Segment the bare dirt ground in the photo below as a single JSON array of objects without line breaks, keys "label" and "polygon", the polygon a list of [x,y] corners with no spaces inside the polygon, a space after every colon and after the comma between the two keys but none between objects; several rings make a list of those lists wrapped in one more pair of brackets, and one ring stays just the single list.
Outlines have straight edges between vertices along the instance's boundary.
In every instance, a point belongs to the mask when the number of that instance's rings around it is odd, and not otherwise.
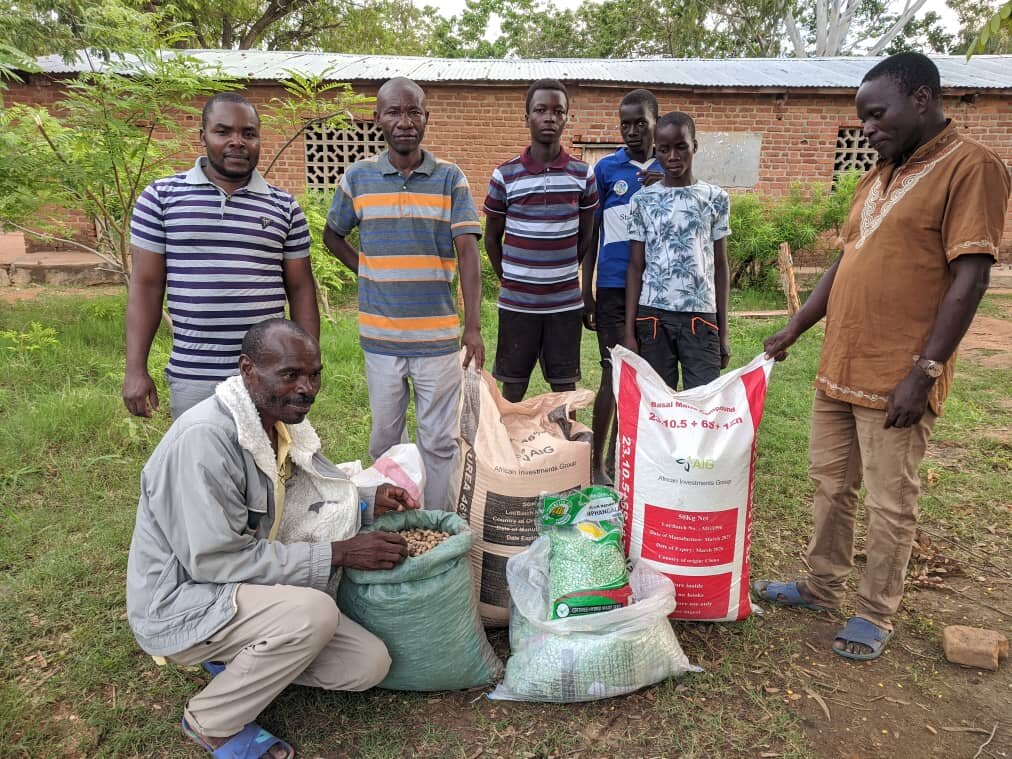
[{"label": "bare dirt ground", "polygon": [[1002,318],[978,314],[960,346],[960,355],[966,360],[993,368],[1012,368],[1012,302],[1007,298],[995,300],[1000,310],[1004,312]]},{"label": "bare dirt ground", "polygon": [[123,291],[123,287],[118,285],[103,285],[87,287],[59,287],[47,285],[29,285],[24,287],[16,287],[12,286],[0,287],[0,302],[9,304],[27,300],[31,300],[42,295],[69,295],[75,297],[85,297],[90,298],[117,294]]}]

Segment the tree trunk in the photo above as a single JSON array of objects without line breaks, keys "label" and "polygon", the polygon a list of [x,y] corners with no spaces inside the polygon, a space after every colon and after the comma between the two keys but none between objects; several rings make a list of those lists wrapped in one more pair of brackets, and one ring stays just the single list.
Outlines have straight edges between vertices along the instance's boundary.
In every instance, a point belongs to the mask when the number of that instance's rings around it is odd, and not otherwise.
[{"label": "tree trunk", "polygon": [[926,0],[907,0],[907,3],[899,18],[875,44],[868,52],[869,56],[879,55],[913,18],[917,11],[925,4]]},{"label": "tree trunk", "polygon": [[789,244],[785,242],[780,245],[778,260],[778,265],[780,272],[781,285],[787,298],[788,312],[789,316],[793,316],[799,311],[801,306],[794,274],[793,263]]},{"label": "tree trunk", "polygon": [[231,49],[234,41],[234,27],[231,18],[228,14],[223,14],[222,19],[222,38],[221,40],[223,49]]},{"label": "tree trunk", "polygon": [[805,48],[804,42],[801,36],[792,12],[787,9],[784,19],[789,38],[794,48],[796,58],[806,58],[807,54]]}]

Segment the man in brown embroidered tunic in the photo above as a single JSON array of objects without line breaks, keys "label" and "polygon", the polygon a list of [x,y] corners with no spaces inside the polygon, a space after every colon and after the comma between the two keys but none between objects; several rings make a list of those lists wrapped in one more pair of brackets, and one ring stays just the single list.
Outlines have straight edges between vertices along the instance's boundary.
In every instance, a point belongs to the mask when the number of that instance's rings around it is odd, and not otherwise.
[{"label": "man in brown embroidered tunic", "polygon": [[1010,189],[1009,171],[994,152],[961,133],[943,114],[938,70],[928,57],[906,52],[886,59],[866,73],[855,102],[866,135],[881,159],[859,182],[843,235],[843,252],[786,328],[764,341],[767,354],[781,360],[800,335],[826,316],[825,340],[817,376],[809,454],[810,473],[818,486],[814,502],[814,532],[806,556],[812,572],[803,580],[788,583],[759,581],[753,587],[762,598],[777,603],[832,609],[839,607],[847,575],[852,568],[855,519],[862,480],[867,490],[868,535],[866,540],[867,566],[858,588],[856,614],[838,634],[832,650],[847,658],[868,659],[878,657],[892,633],[892,618],[901,602],[904,578],[916,529],[919,465],[936,418],[951,387],[956,350],[985,291],[1001,238]]}]

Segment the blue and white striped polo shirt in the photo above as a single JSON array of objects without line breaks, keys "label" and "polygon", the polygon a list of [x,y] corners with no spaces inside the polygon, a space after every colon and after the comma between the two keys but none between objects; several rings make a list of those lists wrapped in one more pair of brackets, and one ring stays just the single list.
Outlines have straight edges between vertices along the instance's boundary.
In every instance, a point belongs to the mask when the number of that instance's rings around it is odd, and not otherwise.
[{"label": "blue and white striped polo shirt", "polygon": [[165,256],[167,304],[173,324],[173,346],[166,373],[180,379],[217,381],[237,373],[242,338],[250,326],[266,318],[283,317],[286,299],[283,276],[283,260],[308,257],[310,241],[308,223],[292,195],[268,184],[256,170],[248,183],[230,196],[206,178],[202,156],[191,170],[152,182],[138,198],[131,221],[131,245]]}]

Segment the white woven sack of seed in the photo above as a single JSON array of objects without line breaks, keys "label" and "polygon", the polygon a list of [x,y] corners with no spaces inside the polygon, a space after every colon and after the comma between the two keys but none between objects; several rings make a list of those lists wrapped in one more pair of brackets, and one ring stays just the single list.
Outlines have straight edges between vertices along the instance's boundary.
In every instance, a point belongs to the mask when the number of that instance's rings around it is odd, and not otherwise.
[{"label": "white woven sack of seed", "polygon": [[507,576],[513,605],[510,621],[511,656],[507,662],[504,680],[488,697],[494,700],[507,700],[570,703],[618,696],[684,673],[702,670],[690,664],[679,644],[668,618],[675,606],[674,587],[670,580],[644,562],[637,562],[629,578],[636,602],[628,606],[605,612],[548,621],[549,602],[548,591],[549,541],[542,536],[523,552],[510,558],[507,564]]},{"label": "white woven sack of seed", "polygon": [[761,354],[741,368],[727,372],[706,385],[679,392],[673,391],[643,358],[618,345],[612,350],[613,380],[617,399],[618,433],[616,452],[617,489],[624,498],[627,557],[648,562],[674,581],[678,599],[675,619],[718,621],[742,620],[754,611],[749,599],[750,550],[756,443],[773,361]]}]

